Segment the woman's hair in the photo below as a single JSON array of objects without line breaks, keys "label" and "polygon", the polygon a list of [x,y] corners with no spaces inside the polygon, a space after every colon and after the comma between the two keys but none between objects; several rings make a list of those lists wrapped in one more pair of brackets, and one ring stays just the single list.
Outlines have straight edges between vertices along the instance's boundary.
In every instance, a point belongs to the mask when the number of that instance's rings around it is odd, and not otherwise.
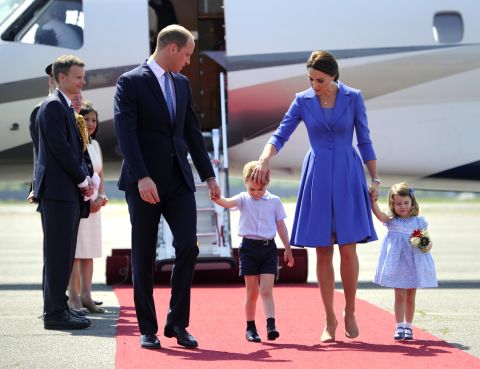
[{"label": "woman's hair", "polygon": [[[249,181],[254,169],[260,163],[257,161],[251,161],[244,165],[243,172],[243,179],[244,183],[247,183]],[[269,178],[267,178],[266,183],[267,185],[269,182]]]},{"label": "woman's hair", "polygon": [[92,103],[88,101],[84,101],[79,112],[80,115],[85,116],[90,113],[93,112],[95,113],[97,119],[97,123],[96,127],[94,131],[90,136],[91,139],[95,139],[99,129],[98,112],[94,109]]},{"label": "woman's hair", "polygon": [[390,212],[394,217],[398,215],[394,211],[394,197],[395,195],[404,197],[409,196],[412,202],[412,206],[410,211],[409,216],[419,216],[419,205],[414,194],[414,189],[406,183],[402,182],[394,185],[391,187],[388,196],[388,204]]},{"label": "woman's hair", "polygon": [[308,59],[306,64],[307,68],[312,68],[318,71],[320,71],[330,76],[334,77],[334,82],[338,81],[339,77],[339,73],[338,66],[337,62],[334,56],[330,53],[326,51],[318,50],[314,50]]}]

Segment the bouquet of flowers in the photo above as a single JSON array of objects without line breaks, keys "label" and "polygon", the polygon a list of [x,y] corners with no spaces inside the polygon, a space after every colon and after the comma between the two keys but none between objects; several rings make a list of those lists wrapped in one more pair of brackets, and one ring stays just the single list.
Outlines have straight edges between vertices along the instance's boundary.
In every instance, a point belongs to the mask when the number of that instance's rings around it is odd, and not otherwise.
[{"label": "bouquet of flowers", "polygon": [[424,253],[428,252],[427,248],[430,244],[431,241],[427,230],[425,228],[424,230],[420,229],[415,229],[412,233],[411,235],[410,242],[413,247],[417,248],[423,253]]}]

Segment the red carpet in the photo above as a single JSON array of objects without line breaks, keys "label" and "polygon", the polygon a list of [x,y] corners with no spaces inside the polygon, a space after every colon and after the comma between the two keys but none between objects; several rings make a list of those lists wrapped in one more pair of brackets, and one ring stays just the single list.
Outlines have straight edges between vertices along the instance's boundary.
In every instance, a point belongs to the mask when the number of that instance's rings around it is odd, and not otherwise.
[{"label": "red carpet", "polygon": [[244,288],[238,285],[218,286],[194,286],[192,293],[191,325],[188,329],[199,340],[199,349],[190,350],[178,346],[175,339],[163,337],[163,326],[169,300],[169,288],[161,285],[155,289],[155,300],[160,330],[159,335],[162,346],[162,350],[147,350],[139,348],[139,335],[135,313],[131,285],[113,288],[122,306],[117,329],[117,346],[116,369],[150,368],[181,369],[211,368],[216,369],[282,368],[289,369],[331,368],[338,369],[413,369],[426,368],[439,369],[446,368],[471,369],[480,368],[480,360],[455,348],[444,341],[418,329],[414,329],[415,340],[408,342],[394,342],[392,338],[394,323],[393,315],[364,301],[358,300],[357,319],[360,329],[360,335],[356,340],[347,339],[343,333],[342,307],[344,303],[343,294],[336,292],[336,308],[339,325],[336,333],[338,342],[322,345],[319,340],[323,324],[323,310],[320,295],[316,286],[304,284],[300,285],[279,285],[274,288],[277,327],[281,335],[276,341],[267,341],[261,301],[257,306],[257,327],[263,343],[248,343],[244,337],[245,326],[243,308]]}]

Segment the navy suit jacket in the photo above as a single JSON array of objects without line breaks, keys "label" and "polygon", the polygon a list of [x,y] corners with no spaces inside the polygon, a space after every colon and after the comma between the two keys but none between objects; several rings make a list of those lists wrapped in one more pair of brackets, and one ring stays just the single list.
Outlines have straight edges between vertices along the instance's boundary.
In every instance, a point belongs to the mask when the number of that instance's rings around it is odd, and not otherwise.
[{"label": "navy suit jacket", "polygon": [[38,155],[35,168],[34,193],[36,198],[65,201],[82,201],[81,193],[77,185],[83,182],[88,174],[88,170],[84,158],[80,136],[73,111],[69,108],[63,95],[57,90],[42,103],[36,116],[36,126],[38,130]]},{"label": "navy suit jacket", "polygon": [[121,173],[119,181],[119,189],[124,190],[136,186],[139,179],[149,176],[155,182],[160,195],[167,190],[174,158],[176,158],[187,185],[194,192],[195,186],[191,169],[187,157],[189,151],[202,181],[215,175],[205,145],[198,119],[195,113],[190,85],[186,77],[178,73],[172,73],[172,77],[175,88],[176,104],[175,121],[172,129],[167,105],[157,78],[145,62],[138,67],[122,75],[117,82],[117,87],[114,104],[114,120],[117,139],[123,158]]}]

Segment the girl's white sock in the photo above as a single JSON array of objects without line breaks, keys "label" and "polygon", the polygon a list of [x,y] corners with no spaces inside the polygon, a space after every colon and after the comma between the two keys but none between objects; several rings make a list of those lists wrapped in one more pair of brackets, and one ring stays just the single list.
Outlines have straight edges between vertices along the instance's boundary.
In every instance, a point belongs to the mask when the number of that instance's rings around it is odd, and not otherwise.
[{"label": "girl's white sock", "polygon": [[411,330],[412,326],[412,322],[405,322],[404,324],[404,328],[410,328]]}]

